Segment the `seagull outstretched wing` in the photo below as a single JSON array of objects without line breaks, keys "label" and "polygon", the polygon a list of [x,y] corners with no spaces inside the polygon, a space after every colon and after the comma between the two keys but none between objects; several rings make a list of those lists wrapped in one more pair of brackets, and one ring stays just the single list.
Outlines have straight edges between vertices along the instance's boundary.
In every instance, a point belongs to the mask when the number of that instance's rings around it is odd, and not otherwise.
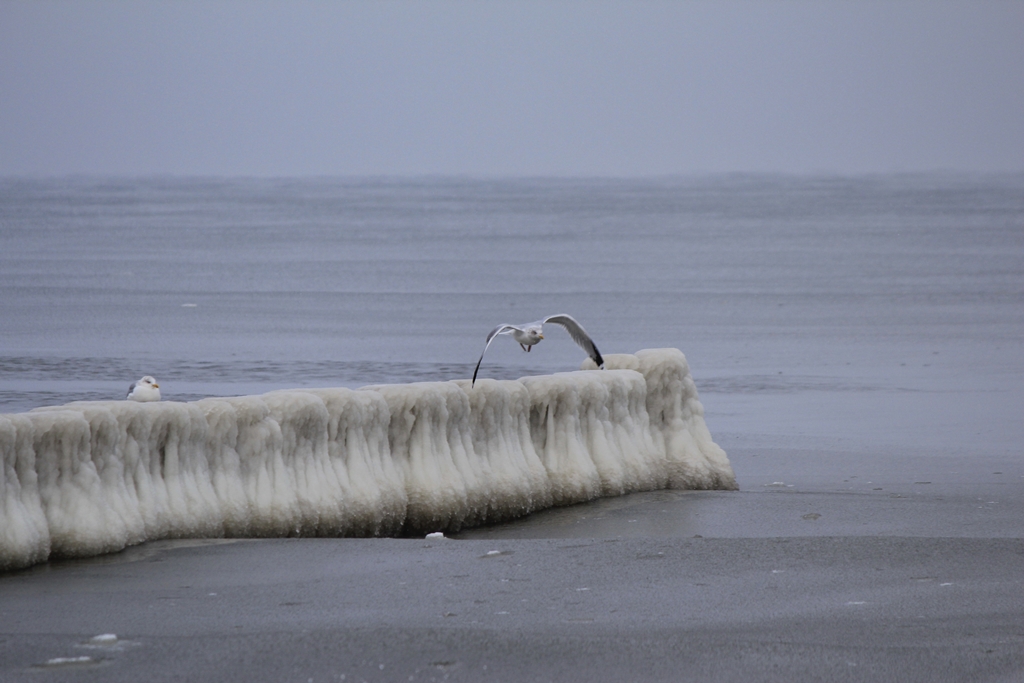
[{"label": "seagull outstretched wing", "polygon": [[522,331],[522,327],[507,324],[503,324],[494,328],[487,336],[485,346],[477,363],[473,375],[471,386],[475,385],[475,380],[477,376],[481,362],[487,349],[494,338],[500,334],[509,334],[515,331]]},{"label": "seagull outstretched wing", "polygon": [[600,353],[593,341],[579,322],[572,317],[566,314],[559,314],[550,316],[544,319],[541,323],[552,323],[560,326],[567,330],[571,337],[588,355],[599,367],[603,366],[604,362]]}]

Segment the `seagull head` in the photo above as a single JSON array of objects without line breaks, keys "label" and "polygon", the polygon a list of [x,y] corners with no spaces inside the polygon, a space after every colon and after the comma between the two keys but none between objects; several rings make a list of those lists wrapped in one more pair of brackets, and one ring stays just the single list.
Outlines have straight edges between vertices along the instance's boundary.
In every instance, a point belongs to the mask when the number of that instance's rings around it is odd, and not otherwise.
[{"label": "seagull head", "polygon": [[141,378],[140,383],[143,384],[149,385],[154,388],[160,388],[156,381],[152,376],[145,376]]}]

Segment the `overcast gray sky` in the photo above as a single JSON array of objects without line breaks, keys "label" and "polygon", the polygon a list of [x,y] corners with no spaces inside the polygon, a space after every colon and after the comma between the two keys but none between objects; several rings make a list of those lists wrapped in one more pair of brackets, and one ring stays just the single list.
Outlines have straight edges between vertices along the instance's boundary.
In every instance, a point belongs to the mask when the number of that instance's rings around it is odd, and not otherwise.
[{"label": "overcast gray sky", "polygon": [[756,171],[859,173],[942,169],[976,171],[1024,170],[1024,2],[837,2],[429,2],[61,2],[0,0],[0,174],[221,174],[271,176],[321,174],[648,175],[701,172]]}]

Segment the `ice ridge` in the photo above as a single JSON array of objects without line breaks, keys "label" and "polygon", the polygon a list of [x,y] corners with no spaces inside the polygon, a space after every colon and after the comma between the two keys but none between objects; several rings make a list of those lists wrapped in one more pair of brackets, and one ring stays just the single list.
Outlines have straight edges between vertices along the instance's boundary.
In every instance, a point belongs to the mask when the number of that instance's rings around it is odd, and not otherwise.
[{"label": "ice ridge", "polygon": [[278,391],[258,396],[205,399],[191,403],[81,402],[0,417],[0,571],[21,568],[55,557],[84,557],[116,551],[147,540],[195,537],[375,536],[444,531],[509,519],[551,506],[657,488],[734,489],[737,483],[726,455],[712,440],[684,354],[674,348],[605,356],[605,370],[598,372],[588,358],[582,371],[504,381],[481,379],[472,388],[468,380],[332,389]]}]

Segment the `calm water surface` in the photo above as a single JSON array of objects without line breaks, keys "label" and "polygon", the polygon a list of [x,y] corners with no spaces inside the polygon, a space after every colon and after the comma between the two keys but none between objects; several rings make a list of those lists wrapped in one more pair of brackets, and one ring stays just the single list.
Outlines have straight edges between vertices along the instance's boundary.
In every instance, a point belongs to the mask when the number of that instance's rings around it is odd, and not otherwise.
[{"label": "calm water surface", "polygon": [[[0,180],[0,412],[17,412],[73,400],[122,398],[129,383],[145,373],[158,377],[165,400],[257,393],[280,388],[394,383],[469,377],[490,328],[566,311],[580,319],[605,354],[672,345],[687,353],[714,434],[733,443],[799,438],[832,440],[853,448],[892,444],[912,448],[1020,453],[1024,436],[1024,175],[812,177],[738,175],[644,180],[557,179],[201,179],[157,178]],[[584,355],[558,327],[530,355],[505,338],[492,345],[480,374],[503,378],[576,369]]]}]

